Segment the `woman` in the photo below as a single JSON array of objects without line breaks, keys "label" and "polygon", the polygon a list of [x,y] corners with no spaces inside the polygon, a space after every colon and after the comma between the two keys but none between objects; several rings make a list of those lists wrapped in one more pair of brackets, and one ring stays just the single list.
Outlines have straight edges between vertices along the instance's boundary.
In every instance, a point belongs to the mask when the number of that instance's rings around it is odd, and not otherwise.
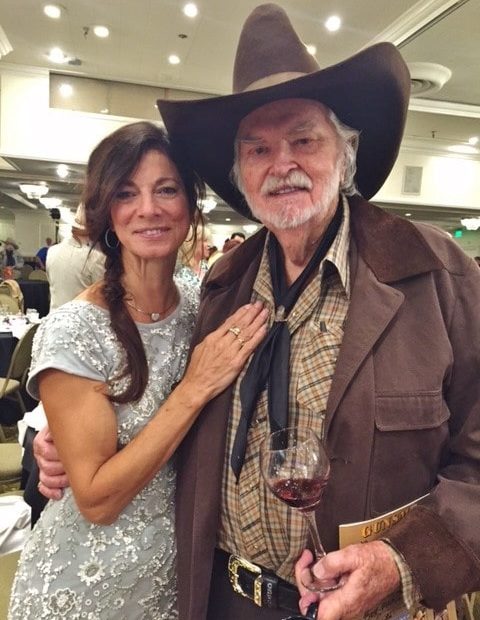
[{"label": "woman", "polygon": [[200,286],[202,280],[208,270],[208,265],[207,260],[210,241],[210,234],[202,222],[190,231],[186,239],[180,248],[179,253],[179,264],[177,268],[177,273],[193,279]]},{"label": "woman", "polygon": [[84,196],[87,224],[92,240],[98,242],[106,255],[105,279],[49,315],[40,328],[35,344],[29,389],[42,400],[53,436],[71,485],[59,502],[49,502],[23,551],[12,592],[9,620],[49,618],[129,619],[142,618],[171,619],[176,617],[175,549],[173,500],[175,480],[173,453],[206,402],[221,391],[237,376],[249,355],[265,334],[266,311],[255,305],[245,306],[194,349],[188,368],[184,371],[190,333],[197,307],[196,288],[173,279],[177,252],[195,218],[199,183],[170,146],[163,132],[148,122],[125,126],[103,140],[89,158]]}]

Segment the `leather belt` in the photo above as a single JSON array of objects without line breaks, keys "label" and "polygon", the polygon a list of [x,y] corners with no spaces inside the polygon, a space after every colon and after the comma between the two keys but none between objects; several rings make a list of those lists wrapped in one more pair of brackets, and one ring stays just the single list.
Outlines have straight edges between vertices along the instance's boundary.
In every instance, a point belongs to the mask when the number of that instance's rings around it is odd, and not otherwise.
[{"label": "leather belt", "polygon": [[299,614],[299,593],[296,587],[280,578],[272,572],[241,557],[217,549],[215,553],[222,556],[222,560],[226,565],[230,582],[234,591],[238,594],[254,601],[256,605],[266,608],[281,609]]}]

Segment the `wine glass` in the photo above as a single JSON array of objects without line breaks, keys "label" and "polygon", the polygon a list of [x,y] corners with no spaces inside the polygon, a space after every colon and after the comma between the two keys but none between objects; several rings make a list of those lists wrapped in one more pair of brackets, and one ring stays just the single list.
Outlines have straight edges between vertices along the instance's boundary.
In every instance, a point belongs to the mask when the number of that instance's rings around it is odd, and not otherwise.
[{"label": "wine glass", "polygon": [[[329,477],[330,469],[329,459],[321,441],[313,430],[303,427],[291,427],[268,434],[260,446],[260,458],[261,472],[268,487],[275,496],[289,506],[298,510],[306,520],[314,547],[314,563],[323,558],[326,554],[322,545],[316,523],[314,511],[320,502]],[[327,592],[338,588],[341,584],[338,579],[318,579],[309,568],[302,575],[302,583],[308,589],[315,592]]]}]

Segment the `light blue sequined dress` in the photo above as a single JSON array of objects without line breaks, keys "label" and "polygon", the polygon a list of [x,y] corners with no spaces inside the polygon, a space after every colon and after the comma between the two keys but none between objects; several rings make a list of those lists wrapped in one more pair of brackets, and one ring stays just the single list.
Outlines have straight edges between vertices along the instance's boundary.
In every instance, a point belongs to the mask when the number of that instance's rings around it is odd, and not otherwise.
[{"label": "light blue sequined dress", "polygon": [[[61,501],[49,501],[23,550],[13,587],[8,618],[12,620],[54,619],[121,620],[171,620],[177,617],[174,517],[175,468],[171,460],[131,502],[111,526],[90,524],[78,511],[71,491],[67,489]],[[50,314],[40,327],[34,344],[33,369],[28,386],[33,393],[36,389],[36,376],[45,368],[56,368],[85,377],[108,382],[113,394],[123,389],[125,380],[112,380],[123,367],[123,356],[111,327],[108,312],[96,306],[82,301],[72,301]],[[137,324],[145,347],[149,369],[149,379],[146,391],[138,403],[114,406],[117,415],[119,448],[128,443],[148,421],[168,395],[172,386],[182,376],[188,351],[190,337],[197,308],[198,287],[176,281],[182,299],[175,312],[164,320],[151,324]],[[65,410],[65,419],[74,413]]]}]

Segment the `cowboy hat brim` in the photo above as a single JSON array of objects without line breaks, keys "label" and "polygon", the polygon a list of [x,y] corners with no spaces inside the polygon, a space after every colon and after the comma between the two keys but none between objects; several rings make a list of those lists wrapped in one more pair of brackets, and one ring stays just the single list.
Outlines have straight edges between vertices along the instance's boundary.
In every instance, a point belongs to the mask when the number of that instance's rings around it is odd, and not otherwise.
[{"label": "cowboy hat brim", "polygon": [[264,88],[209,99],[181,101],[158,100],[157,104],[171,140],[186,153],[190,162],[207,184],[228,204],[244,216],[254,219],[243,197],[230,181],[229,175],[233,164],[234,141],[240,121],[256,108],[276,100],[298,98],[315,100],[331,108],[343,123],[361,132],[357,157],[357,171],[355,179],[360,192],[367,200],[380,189],[391,170],[398,154],[407,112],[410,89],[410,77],[406,65],[397,49],[391,43],[380,43],[362,51],[343,62],[304,76]]}]

